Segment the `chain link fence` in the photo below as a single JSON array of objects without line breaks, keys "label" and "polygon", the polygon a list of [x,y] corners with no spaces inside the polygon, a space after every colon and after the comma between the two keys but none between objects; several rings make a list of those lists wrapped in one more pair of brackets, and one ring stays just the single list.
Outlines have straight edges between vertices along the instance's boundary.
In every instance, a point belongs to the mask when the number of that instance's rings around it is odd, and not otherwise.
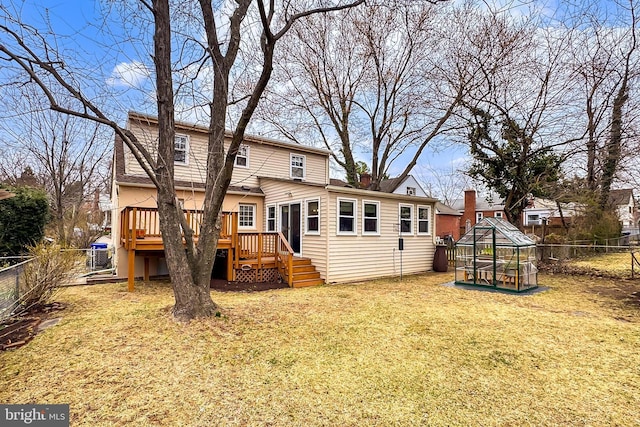
[{"label": "chain link fence", "polygon": [[24,266],[32,261],[32,259],[25,259],[22,257],[11,257],[7,258],[0,258],[0,265],[6,266],[0,269],[0,322],[9,317],[15,310],[19,306],[21,297],[20,292],[21,286],[24,279]]},{"label": "chain link fence", "polygon": [[[35,259],[29,257],[0,257],[0,323],[15,314],[20,307],[25,297],[24,275],[25,267]],[[113,274],[112,249],[102,245],[85,249],[66,249],[62,251],[75,253],[77,258],[68,283],[60,283],[60,286],[86,284],[86,278],[98,274]]]}]

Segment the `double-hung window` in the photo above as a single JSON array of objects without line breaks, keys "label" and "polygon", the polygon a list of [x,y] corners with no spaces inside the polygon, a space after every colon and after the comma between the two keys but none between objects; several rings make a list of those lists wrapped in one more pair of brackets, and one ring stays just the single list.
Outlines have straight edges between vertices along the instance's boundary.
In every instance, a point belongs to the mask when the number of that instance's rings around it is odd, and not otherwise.
[{"label": "double-hung window", "polygon": [[290,156],[290,177],[294,179],[305,179],[305,163],[306,159],[304,155],[292,154]]},{"label": "double-hung window", "polygon": [[406,234],[413,234],[413,205],[405,205],[401,204],[399,207],[399,216],[400,232]]},{"label": "double-hung window", "polygon": [[418,206],[418,234],[430,234],[430,227],[429,229],[430,224],[431,208],[428,206]]},{"label": "double-hung window", "polygon": [[274,205],[271,205],[267,206],[267,231],[270,232],[275,232],[276,230],[276,206]]},{"label": "double-hung window", "polygon": [[310,200],[306,202],[306,230],[307,234],[319,234],[320,229],[319,218],[319,200],[317,199],[315,200]]},{"label": "double-hung window", "polygon": [[239,208],[238,223],[239,228],[255,228],[255,216],[256,206],[253,204],[239,204]]},{"label": "double-hung window", "polygon": [[363,235],[380,235],[380,202],[374,201],[363,201],[363,218],[362,231]]},{"label": "double-hung window", "polygon": [[352,199],[342,199],[338,198],[338,234],[356,234],[356,201]]},{"label": "double-hung window", "polygon": [[237,153],[235,161],[235,166],[242,168],[248,168],[249,166],[249,147],[245,145],[240,145],[240,146]]},{"label": "double-hung window", "polygon": [[174,140],[174,162],[177,164],[184,164],[184,165],[188,164],[188,136],[176,134]]}]

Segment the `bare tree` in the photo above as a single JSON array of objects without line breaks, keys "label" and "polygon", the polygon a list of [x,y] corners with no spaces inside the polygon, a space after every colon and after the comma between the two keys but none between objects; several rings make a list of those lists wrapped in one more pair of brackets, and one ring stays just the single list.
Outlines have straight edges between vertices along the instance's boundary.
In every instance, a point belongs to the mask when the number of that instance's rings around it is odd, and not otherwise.
[{"label": "bare tree", "polygon": [[459,50],[460,66],[469,69],[475,80],[463,101],[468,113],[461,119],[469,121],[469,131],[466,136],[474,162],[468,172],[504,199],[506,218],[515,225],[521,225],[521,213],[527,205],[530,195],[541,196],[548,181],[557,179],[560,165],[571,153],[572,144],[582,139],[582,134],[572,121],[566,120],[563,113],[572,103],[570,73],[564,66],[572,33],[546,28],[531,17],[516,17],[507,10],[473,10],[467,11]]},{"label": "bare tree", "polygon": [[[270,107],[263,116],[287,137],[300,142],[316,139],[332,152],[333,160],[343,168],[348,182],[357,186],[358,177],[355,159],[358,151],[367,153],[372,176],[370,189],[378,189],[380,182],[388,173],[390,166],[404,154],[409,159],[401,170],[401,179],[408,175],[427,145],[447,130],[448,121],[459,102],[464,86],[463,76],[446,67],[445,55],[450,41],[441,22],[445,12],[432,1],[418,2],[392,2],[345,12],[340,17],[317,17],[311,27],[301,28],[292,33],[278,70],[282,85],[274,87],[269,94]],[[287,120],[285,114],[291,117],[291,99],[296,120]]]},{"label": "bare tree", "polygon": [[0,127],[10,139],[6,145],[14,152],[21,153],[28,161],[50,198],[52,225],[62,246],[71,246],[74,242],[74,230],[78,227],[84,228],[88,233],[86,210],[83,205],[93,200],[96,192],[106,191],[102,177],[107,174],[107,159],[111,145],[107,139],[108,135],[100,134],[100,127],[97,123],[49,110],[33,110],[47,103],[37,94],[24,88],[17,95],[9,98],[5,95],[5,99],[12,99],[9,103],[14,111],[19,112],[13,120],[0,122]]},{"label": "bare tree", "polygon": [[594,4],[579,4],[567,12],[575,27],[573,31],[575,37],[571,62],[575,75],[575,79],[581,83],[581,87],[575,94],[582,104],[577,112],[586,118],[584,149],[578,150],[584,154],[586,185],[590,192],[598,194],[600,209],[606,208],[610,190],[624,172],[622,165],[631,168],[638,158],[632,149],[637,119],[632,93],[640,77],[636,38],[637,14],[637,5],[634,0],[611,2],[605,10]]},{"label": "bare tree", "polygon": [[[302,2],[249,0],[220,4],[203,0],[197,2],[181,2],[176,10],[168,0],[141,0],[132,5],[136,14],[146,16],[152,23],[155,93],[158,121],[158,137],[157,154],[154,158],[148,148],[130,131],[105,114],[100,107],[78,83],[73,70],[65,65],[65,60],[48,33],[42,33],[22,22],[5,7],[0,18],[0,60],[8,66],[17,66],[27,79],[37,84],[47,97],[52,109],[109,126],[131,151],[157,189],[158,209],[167,262],[175,296],[174,317],[183,320],[212,315],[219,309],[210,297],[209,284],[220,231],[220,214],[223,200],[230,183],[234,161],[248,125],[271,76],[276,43],[291,29],[295,22],[311,15],[349,8],[362,4],[364,0],[336,3],[306,1]],[[204,210],[200,236],[196,243],[176,196],[174,185],[174,146],[176,103],[174,77],[182,85],[181,77],[190,72],[196,74],[205,69],[211,73],[211,89],[208,95],[209,132]],[[256,46],[260,46],[260,65],[246,97],[242,101],[241,112],[233,128],[229,149],[225,152],[225,122],[230,102],[230,89],[239,52],[243,46]],[[63,89],[81,104],[81,108],[74,109],[65,107],[56,96],[53,86]],[[179,51],[178,58],[187,62],[176,61],[174,54],[182,42],[195,51]],[[172,17],[178,11],[188,18],[173,25]],[[140,44],[151,39],[144,33]],[[183,243],[183,230],[186,248]]]}]

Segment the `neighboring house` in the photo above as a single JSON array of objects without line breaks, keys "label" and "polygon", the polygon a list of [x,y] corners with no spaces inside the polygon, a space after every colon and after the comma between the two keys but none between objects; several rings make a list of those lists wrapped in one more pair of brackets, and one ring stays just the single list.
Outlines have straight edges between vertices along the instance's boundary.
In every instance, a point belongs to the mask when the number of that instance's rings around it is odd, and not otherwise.
[{"label": "neighboring house", "polygon": [[[350,187],[341,181],[329,179],[329,151],[312,147],[253,136],[246,136],[238,154],[230,186],[223,204],[223,223],[217,261],[226,267],[213,269],[227,280],[258,280],[274,276],[265,273],[267,260],[278,265],[282,251],[277,249],[272,258],[264,256],[259,266],[253,257],[269,245],[288,249],[295,257],[295,263],[309,260],[309,274],[292,277],[298,267],[279,265],[272,266],[294,287],[329,282],[344,282],[405,273],[431,271],[434,249],[435,199],[428,198],[417,184],[415,195],[408,195],[402,186],[411,187],[415,181],[411,176],[394,187],[384,182],[383,192]],[[112,195],[113,244],[116,249],[117,276],[129,278],[167,273],[162,244],[157,226],[156,190],[123,142],[117,136],[115,141]],[[197,225],[203,200],[207,142],[207,129],[192,124],[176,123],[175,184],[178,197],[197,233]],[[129,113],[128,128],[151,148],[157,143],[157,119],[138,113]],[[403,239],[402,258],[399,249],[399,238]]]},{"label": "neighboring house", "polygon": [[[556,202],[548,199],[534,198],[523,213],[523,225],[527,226],[536,225],[541,225],[546,222],[547,225],[562,225],[562,217],[566,222],[570,222],[572,218],[584,212],[585,206],[575,202],[565,203],[560,203],[560,209]],[[622,227],[622,232],[634,234],[638,232],[639,222],[638,208],[635,201],[632,189],[618,189],[610,191],[609,200],[609,206],[614,207]]]},{"label": "neighboring house", "polygon": [[506,218],[504,211],[504,206],[501,202],[489,199],[477,199],[475,189],[465,190],[464,199],[460,199],[454,200],[451,207],[462,214],[460,228],[461,235],[466,232],[467,224],[467,220],[469,228],[480,222],[484,218],[490,217],[501,218]]},{"label": "neighboring house", "polygon": [[436,235],[444,240],[447,236],[451,236],[456,242],[461,236],[460,232],[462,213],[440,202],[436,202]]},{"label": "neighboring house", "polygon": [[535,198],[530,201],[529,205],[523,212],[523,226],[529,226],[542,225],[559,226],[563,225],[563,218],[566,224],[574,217],[582,212],[584,208],[582,205],[573,202],[565,203],[560,203],[560,207],[555,201],[539,198]]},{"label": "neighboring house", "polygon": [[609,196],[609,204],[615,208],[622,226],[622,233],[638,234],[640,225],[640,217],[632,189],[617,189],[615,190],[611,190]]}]

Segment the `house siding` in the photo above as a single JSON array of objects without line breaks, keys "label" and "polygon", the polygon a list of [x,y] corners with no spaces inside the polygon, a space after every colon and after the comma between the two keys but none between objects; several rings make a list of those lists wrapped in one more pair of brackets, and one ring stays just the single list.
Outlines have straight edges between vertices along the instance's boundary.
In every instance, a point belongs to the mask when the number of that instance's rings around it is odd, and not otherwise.
[{"label": "house siding", "polygon": [[[305,155],[305,176],[304,181],[315,183],[325,183],[327,174],[326,169],[326,155],[296,150],[296,146],[282,147],[248,141],[243,143],[249,147],[249,168],[235,167],[232,176],[231,185],[257,187],[259,176],[287,179],[290,178],[290,153]],[[178,164],[174,166],[176,180],[200,183],[204,183],[206,178],[207,152],[207,134],[197,131],[176,130],[176,134],[183,134],[189,136],[188,161],[186,165]],[[157,144],[157,130],[154,126],[150,126],[136,122],[130,122],[130,128],[150,150],[155,158],[155,148]],[[145,172],[135,159],[129,149],[125,145],[125,169],[127,174],[137,176],[146,176]],[[229,140],[225,140],[225,150],[229,145]]]},{"label": "house siding", "polygon": [[[264,216],[266,222],[266,208],[270,205],[276,205],[276,229],[280,231],[280,211],[279,206],[283,204],[301,202],[301,220],[302,224],[301,243],[301,256],[310,258],[323,279],[327,278],[327,215],[328,211],[327,202],[327,192],[323,186],[310,186],[298,183],[281,181],[264,178],[261,182],[261,189],[266,195],[264,202]],[[306,234],[306,215],[307,207],[305,202],[312,199],[318,199],[320,203],[319,210],[319,234]]]},{"label": "house siding", "polygon": [[[401,270],[403,274],[419,273],[432,270],[433,255],[435,250],[434,239],[435,210],[433,204],[420,201],[414,202],[413,221],[413,235],[403,234],[404,248],[402,252],[402,266],[400,259],[400,252],[398,248],[398,215],[399,204],[412,204],[409,202],[383,198],[377,199],[372,195],[352,195],[329,193],[328,213],[328,244],[331,249],[327,255],[329,267],[327,278],[327,282],[344,282],[369,279],[386,276],[399,275]],[[353,235],[337,235],[337,204],[338,198],[355,199],[357,208],[356,225],[357,234]],[[380,200],[380,235],[362,235],[362,208],[362,200]],[[430,235],[417,235],[417,205],[431,206]]]}]

